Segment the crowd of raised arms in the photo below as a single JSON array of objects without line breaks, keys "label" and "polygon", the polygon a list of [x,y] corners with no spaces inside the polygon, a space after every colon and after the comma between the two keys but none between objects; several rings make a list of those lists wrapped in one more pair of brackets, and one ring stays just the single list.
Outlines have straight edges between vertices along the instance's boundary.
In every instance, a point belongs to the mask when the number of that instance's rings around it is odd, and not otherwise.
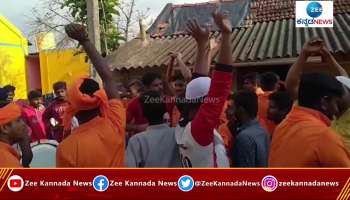
[{"label": "crowd of raised arms", "polygon": [[[135,168],[152,167],[207,167],[211,168],[244,167],[350,167],[350,80],[346,72],[331,54],[322,40],[315,38],[305,43],[296,61],[291,67],[283,83],[275,72],[257,73],[249,73],[244,76],[241,90],[233,91],[235,79],[232,72],[234,68],[232,57],[232,27],[226,15],[215,11],[212,17],[221,33],[220,45],[213,47],[209,41],[210,30],[194,21],[188,22],[187,29],[197,43],[197,58],[192,71],[184,64],[181,53],[173,52],[169,54],[169,63],[166,74],[145,73],[141,80],[135,80],[126,85],[116,82],[105,60],[98,52],[90,41],[84,26],[76,24],[70,24],[65,27],[67,35],[78,42],[85,50],[103,83],[103,85],[88,77],[81,77],[68,87],[63,80],[52,85],[56,98],[48,103],[44,103],[41,91],[29,91],[28,101],[14,100],[16,88],[10,85],[0,88],[0,167],[30,167],[33,158],[32,143],[46,141],[56,141],[58,145],[54,158],[57,167],[131,167]],[[325,65],[337,74],[323,73],[306,73],[307,59],[312,56],[320,56]],[[214,49],[219,51],[214,69],[210,70],[211,59]]]}]

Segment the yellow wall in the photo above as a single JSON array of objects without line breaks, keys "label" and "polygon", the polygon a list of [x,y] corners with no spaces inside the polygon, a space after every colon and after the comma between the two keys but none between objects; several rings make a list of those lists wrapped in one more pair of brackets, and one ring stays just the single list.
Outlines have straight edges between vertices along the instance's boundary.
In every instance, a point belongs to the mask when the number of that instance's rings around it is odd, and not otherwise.
[{"label": "yellow wall", "polygon": [[4,17],[0,16],[0,87],[9,84],[16,86],[16,98],[26,98],[27,94],[26,69],[25,68],[25,57],[28,53],[28,43],[26,39],[18,29],[13,25]]},{"label": "yellow wall", "polygon": [[43,51],[39,53],[40,60],[41,76],[41,81],[43,94],[47,94],[53,92],[52,86],[55,82],[60,81],[65,81],[69,85],[77,78],[83,76],[89,76],[89,64],[86,59],[86,53],[77,53],[77,49],[68,49],[66,50],[51,50]]}]

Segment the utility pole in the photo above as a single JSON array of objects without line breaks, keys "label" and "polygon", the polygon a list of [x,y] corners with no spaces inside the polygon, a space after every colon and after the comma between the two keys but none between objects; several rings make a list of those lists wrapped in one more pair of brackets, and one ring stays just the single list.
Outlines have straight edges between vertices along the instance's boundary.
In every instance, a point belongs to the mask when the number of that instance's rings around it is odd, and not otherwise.
[{"label": "utility pole", "polygon": [[[100,0],[86,0],[87,8],[88,31],[90,42],[91,40],[100,54],[101,52],[100,34],[99,17],[99,8],[98,1]],[[99,82],[101,83],[100,79],[97,75],[97,74],[93,66],[92,65],[90,71],[92,78],[93,78]]]}]

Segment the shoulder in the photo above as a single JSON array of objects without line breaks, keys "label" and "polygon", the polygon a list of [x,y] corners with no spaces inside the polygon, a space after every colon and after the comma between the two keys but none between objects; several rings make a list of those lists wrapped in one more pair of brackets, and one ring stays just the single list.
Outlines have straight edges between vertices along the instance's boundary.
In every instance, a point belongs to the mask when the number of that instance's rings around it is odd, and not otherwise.
[{"label": "shoulder", "polygon": [[140,100],[140,98],[139,97],[135,97],[129,101],[129,105],[132,105],[139,104]]},{"label": "shoulder", "polygon": [[145,131],[143,132],[141,132],[137,134],[132,136],[129,140],[128,143],[136,143],[138,141],[143,140],[141,139],[146,138],[147,134],[147,132]]},{"label": "shoulder", "polygon": [[127,109],[129,110],[133,110],[138,109],[139,105],[140,107],[140,102],[139,97],[134,97],[136,98],[131,99],[128,105]]},{"label": "shoulder", "polygon": [[120,109],[125,109],[125,108],[122,101],[119,99],[112,99],[110,100],[109,101],[109,105],[111,108],[112,110],[113,108]]},{"label": "shoulder", "polygon": [[75,130],[73,130],[71,134],[60,143],[59,144],[57,148],[57,152],[58,150],[62,151],[66,151],[66,149],[70,149],[74,148],[77,144],[78,138],[76,132],[75,134]]},{"label": "shoulder", "polygon": [[327,127],[328,128],[321,129],[318,135],[318,136],[321,140],[328,141],[335,141],[339,142],[342,141],[342,137],[333,130],[331,128]]}]

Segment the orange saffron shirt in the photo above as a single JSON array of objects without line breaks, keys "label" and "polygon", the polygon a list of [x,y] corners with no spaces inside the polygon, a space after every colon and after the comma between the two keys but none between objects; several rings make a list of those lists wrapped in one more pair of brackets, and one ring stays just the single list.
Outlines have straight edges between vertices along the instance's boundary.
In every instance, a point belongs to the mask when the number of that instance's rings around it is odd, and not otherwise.
[{"label": "orange saffron shirt", "polygon": [[14,148],[12,148],[9,144],[2,142],[0,142],[0,168],[22,168],[22,166],[20,163],[20,157]]},{"label": "orange saffron shirt", "polygon": [[228,127],[227,123],[223,124],[221,124],[218,129],[218,131],[222,138],[223,139],[226,150],[228,153],[231,152],[233,141],[232,135],[231,132]]},{"label": "orange saffron shirt", "polygon": [[329,127],[330,121],[325,115],[318,111],[300,106],[294,106],[291,112],[287,116],[285,120],[278,125],[272,137],[269,159],[269,166],[272,167],[350,167],[350,155],[345,146],[342,138]]},{"label": "orange saffron shirt", "polygon": [[125,139],[126,111],[124,106],[120,100],[109,100],[109,115],[105,118],[101,117],[97,117],[81,125],[77,128],[72,130],[71,134],[59,144],[57,151],[56,163],[57,167],[124,167],[125,147]]},{"label": "orange saffron shirt", "polygon": [[271,136],[274,132],[274,130],[276,126],[273,122],[267,119],[267,113],[269,105],[269,95],[273,93],[274,92],[263,92],[265,93],[260,93],[258,96],[258,118],[261,126],[265,128]]},{"label": "orange saffron shirt", "polygon": [[222,111],[220,115],[220,125],[224,124],[228,122],[228,120],[226,116],[226,109],[227,109],[229,105],[229,101],[226,100],[224,104],[223,110]]}]

